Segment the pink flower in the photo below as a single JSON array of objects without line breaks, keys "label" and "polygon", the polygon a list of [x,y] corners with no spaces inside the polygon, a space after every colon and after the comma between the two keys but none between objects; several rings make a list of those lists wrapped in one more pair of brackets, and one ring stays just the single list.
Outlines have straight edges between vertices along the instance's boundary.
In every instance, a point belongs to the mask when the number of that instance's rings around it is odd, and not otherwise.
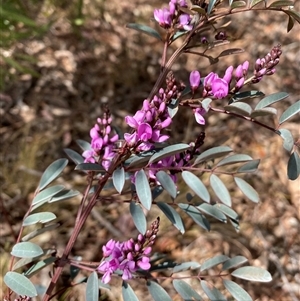
[{"label": "pink flower", "polygon": [[197,90],[200,84],[200,79],[201,79],[199,71],[195,70],[190,73],[190,77],[189,78],[191,89],[193,92]]},{"label": "pink flower", "polygon": [[207,111],[203,108],[197,108],[193,110],[194,112],[195,118],[198,124],[203,125],[205,125],[205,120],[203,116],[206,112]]},{"label": "pink flower", "polygon": [[166,8],[162,8],[164,9],[155,9],[154,12],[154,17],[157,22],[158,22],[161,27],[165,28],[169,28],[171,26],[172,20],[170,11]]},{"label": "pink flower", "polygon": [[212,83],[212,92],[213,96],[217,98],[217,99],[221,99],[227,96],[229,91],[229,87],[228,82],[223,79],[217,78],[216,77]]}]

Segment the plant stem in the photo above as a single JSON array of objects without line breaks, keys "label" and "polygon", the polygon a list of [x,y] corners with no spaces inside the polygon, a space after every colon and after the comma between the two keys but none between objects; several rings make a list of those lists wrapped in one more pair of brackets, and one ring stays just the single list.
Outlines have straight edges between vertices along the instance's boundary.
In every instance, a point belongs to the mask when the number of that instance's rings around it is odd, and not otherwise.
[{"label": "plant stem", "polygon": [[62,257],[58,261],[58,265],[52,278],[49,286],[43,298],[43,301],[48,301],[55,286],[63,270],[64,266],[68,263],[67,259],[74,245],[83,226],[85,222],[89,216],[91,211],[95,205],[102,190],[105,184],[109,177],[108,172],[100,181],[99,186],[93,196],[89,202],[83,210],[79,210],[79,214],[81,212],[80,217],[75,225],[73,232],[64,251]]},{"label": "plant stem", "polygon": [[[79,208],[74,229],[69,240],[61,258],[57,262],[57,267],[45,294],[42,301],[47,301],[51,299],[51,295],[54,288],[62,272],[65,265],[69,262],[68,257],[76,241],[83,226],[97,202],[100,194],[103,188],[107,181],[111,176],[112,172],[116,169],[119,164],[121,159],[121,155],[119,154],[112,163],[109,169],[103,177],[99,181],[99,185],[97,189],[88,203],[84,208]],[[81,203],[83,207],[88,196],[89,186],[90,188],[90,181],[86,190]]]}]

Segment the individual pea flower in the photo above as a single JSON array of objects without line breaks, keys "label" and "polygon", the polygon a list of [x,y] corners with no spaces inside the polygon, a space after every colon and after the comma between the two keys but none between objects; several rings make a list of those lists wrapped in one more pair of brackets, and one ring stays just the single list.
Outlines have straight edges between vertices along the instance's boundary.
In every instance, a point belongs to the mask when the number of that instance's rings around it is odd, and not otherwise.
[{"label": "individual pea flower", "polygon": [[197,123],[201,125],[205,125],[205,120],[203,116],[208,112],[203,108],[195,108],[197,109],[193,109],[194,115]]},{"label": "individual pea flower", "polygon": [[193,93],[197,90],[200,84],[200,81],[201,79],[199,71],[195,70],[196,71],[192,71],[190,74],[189,80],[191,89]]},{"label": "individual pea flower", "polygon": [[170,28],[172,21],[172,16],[171,11],[166,8],[162,8],[164,9],[155,9],[154,12],[154,17],[157,22],[158,22],[161,27],[167,29],[165,28]]},{"label": "individual pea flower", "polygon": [[203,97],[205,97],[209,95],[213,95],[216,99],[221,99],[227,96],[229,92],[229,88],[230,84],[232,78],[233,66],[229,66],[226,70],[223,78],[220,78],[217,73],[212,72],[207,75],[204,79],[204,84],[203,82],[204,88],[203,93]]},{"label": "individual pea flower", "polygon": [[215,78],[213,82],[212,83],[212,88],[211,88],[213,96],[218,99],[221,99],[227,96],[229,92],[229,86],[227,81],[223,79],[219,78]]},{"label": "individual pea flower", "polygon": [[190,23],[192,19],[190,15],[186,14],[181,14],[179,17],[179,21],[178,28],[182,28],[187,31],[188,31],[192,30],[193,26],[191,23],[190,25]]},{"label": "individual pea flower", "polygon": [[134,274],[140,269],[148,271],[151,268],[150,259],[152,248],[151,246],[155,243],[155,241],[159,228],[159,217],[151,224],[151,228],[147,230],[145,234],[139,234],[136,240],[131,239],[127,241],[123,242],[119,242],[112,239],[108,241],[106,245],[102,247],[104,257],[97,269],[98,272],[103,273],[102,281],[105,283],[109,283],[111,279],[112,274],[116,272],[122,272],[122,280],[127,280],[133,278]]}]

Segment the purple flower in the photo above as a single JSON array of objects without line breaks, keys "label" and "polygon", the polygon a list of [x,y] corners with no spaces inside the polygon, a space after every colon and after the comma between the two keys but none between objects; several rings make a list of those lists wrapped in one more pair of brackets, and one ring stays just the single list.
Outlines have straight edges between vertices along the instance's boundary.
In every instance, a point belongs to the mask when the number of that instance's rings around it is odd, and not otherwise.
[{"label": "purple flower", "polygon": [[243,67],[244,66],[240,65],[236,68],[235,72],[235,76],[237,80],[238,80],[243,77]]},{"label": "purple flower", "polygon": [[188,31],[190,31],[193,27],[193,26],[189,24],[191,20],[191,16],[187,14],[183,14],[179,16],[179,28],[182,28]]},{"label": "purple flower", "polygon": [[147,231],[145,235],[139,234],[138,239],[136,240],[131,239],[125,242],[119,242],[112,240],[108,241],[106,245],[102,247],[104,259],[100,264],[97,269],[99,272],[103,273],[102,281],[107,284],[111,279],[111,275],[117,271],[122,273],[122,279],[127,280],[133,278],[134,274],[139,268],[145,270],[149,270],[151,266],[149,257],[152,250],[151,246],[155,243],[155,238],[157,234],[159,226],[159,218],[151,224],[151,229]]},{"label": "purple flower", "polygon": [[190,72],[190,76],[189,79],[192,92],[194,92],[198,89],[200,82],[200,74],[197,70]]},{"label": "purple flower", "polygon": [[193,110],[194,112],[195,118],[198,124],[203,125],[205,125],[205,120],[203,116],[206,112],[207,111],[203,108],[197,108]]},{"label": "purple flower", "polygon": [[229,86],[227,81],[223,79],[217,78],[216,77],[212,83],[212,92],[213,96],[217,98],[217,99],[221,99],[227,96],[229,91]]},{"label": "purple flower", "polygon": [[152,127],[147,123],[143,123],[139,125],[137,133],[139,139],[143,141],[147,141],[151,139],[152,135]]},{"label": "purple flower", "polygon": [[242,66],[243,68],[243,74],[245,77],[249,68],[249,61],[245,61]]},{"label": "purple flower", "polygon": [[243,77],[241,78],[237,81],[237,82],[235,86],[236,91],[237,91],[242,88],[243,84],[244,84],[245,78]]},{"label": "purple flower", "polygon": [[223,78],[228,84],[229,85],[231,81],[232,78],[233,68],[234,70],[233,66],[230,66],[226,69],[225,74]]},{"label": "purple flower", "polygon": [[157,22],[158,22],[161,27],[165,28],[169,28],[171,26],[172,20],[170,11],[166,8],[162,8],[164,9],[155,9],[154,12],[154,17]]}]

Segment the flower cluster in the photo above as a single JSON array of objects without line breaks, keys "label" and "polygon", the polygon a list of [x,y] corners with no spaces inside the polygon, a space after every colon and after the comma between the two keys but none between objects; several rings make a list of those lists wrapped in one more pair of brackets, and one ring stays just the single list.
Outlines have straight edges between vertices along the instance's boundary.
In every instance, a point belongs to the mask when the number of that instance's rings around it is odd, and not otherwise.
[{"label": "flower cluster", "polygon": [[272,48],[271,52],[267,54],[264,58],[260,58],[256,60],[255,66],[254,77],[252,80],[253,83],[258,83],[262,79],[264,75],[271,75],[275,73],[275,68],[274,68],[279,62],[280,57],[282,53],[281,46],[282,45],[277,45]]},{"label": "flower cluster", "polygon": [[126,123],[133,129],[133,133],[125,133],[124,138],[128,145],[128,146],[133,148],[137,151],[145,151],[153,149],[155,143],[160,142],[158,143],[164,142],[169,139],[169,136],[161,133],[162,130],[170,126],[172,122],[172,119],[169,114],[167,105],[172,99],[176,99],[183,88],[177,84],[175,78],[171,72],[166,79],[167,88],[165,89],[161,88],[156,96],[155,95],[151,101],[144,100],[142,109],[137,111],[134,116],[126,116],[125,119]]},{"label": "flower cluster", "polygon": [[152,250],[151,246],[154,244],[159,228],[159,221],[160,221],[159,217],[151,225],[151,229],[146,231],[146,235],[139,234],[136,240],[131,239],[127,241],[123,242],[118,242],[112,239],[102,248],[103,252],[104,260],[102,261],[97,269],[99,272],[104,273],[102,280],[104,283],[108,283],[111,279],[111,275],[115,272],[122,272],[122,280],[127,280],[132,278],[134,273],[139,269],[145,270],[149,270],[151,266],[150,261],[150,254]]},{"label": "flower cluster", "polygon": [[192,29],[193,27],[191,23],[192,18],[189,14],[183,13],[180,9],[181,7],[186,8],[187,4],[185,0],[171,0],[169,3],[169,8],[157,9],[154,10],[154,17],[161,27],[166,29],[171,27],[173,26],[177,28],[186,30],[188,31]]},{"label": "flower cluster", "polygon": [[212,96],[218,99],[220,99],[225,98],[228,94],[233,72],[233,66],[229,66],[225,71],[225,75],[221,78],[216,73],[212,72],[208,74],[205,78],[203,83],[204,87],[203,93],[203,97]]},{"label": "flower cluster", "polygon": [[112,119],[109,112],[107,111],[102,118],[98,118],[97,122],[94,126],[90,131],[91,143],[91,149],[84,151],[82,155],[85,159],[84,162],[87,163],[96,163],[94,162],[100,163],[107,171],[115,154],[114,150],[115,146],[115,142],[119,139],[118,135],[113,132],[111,126]]}]

